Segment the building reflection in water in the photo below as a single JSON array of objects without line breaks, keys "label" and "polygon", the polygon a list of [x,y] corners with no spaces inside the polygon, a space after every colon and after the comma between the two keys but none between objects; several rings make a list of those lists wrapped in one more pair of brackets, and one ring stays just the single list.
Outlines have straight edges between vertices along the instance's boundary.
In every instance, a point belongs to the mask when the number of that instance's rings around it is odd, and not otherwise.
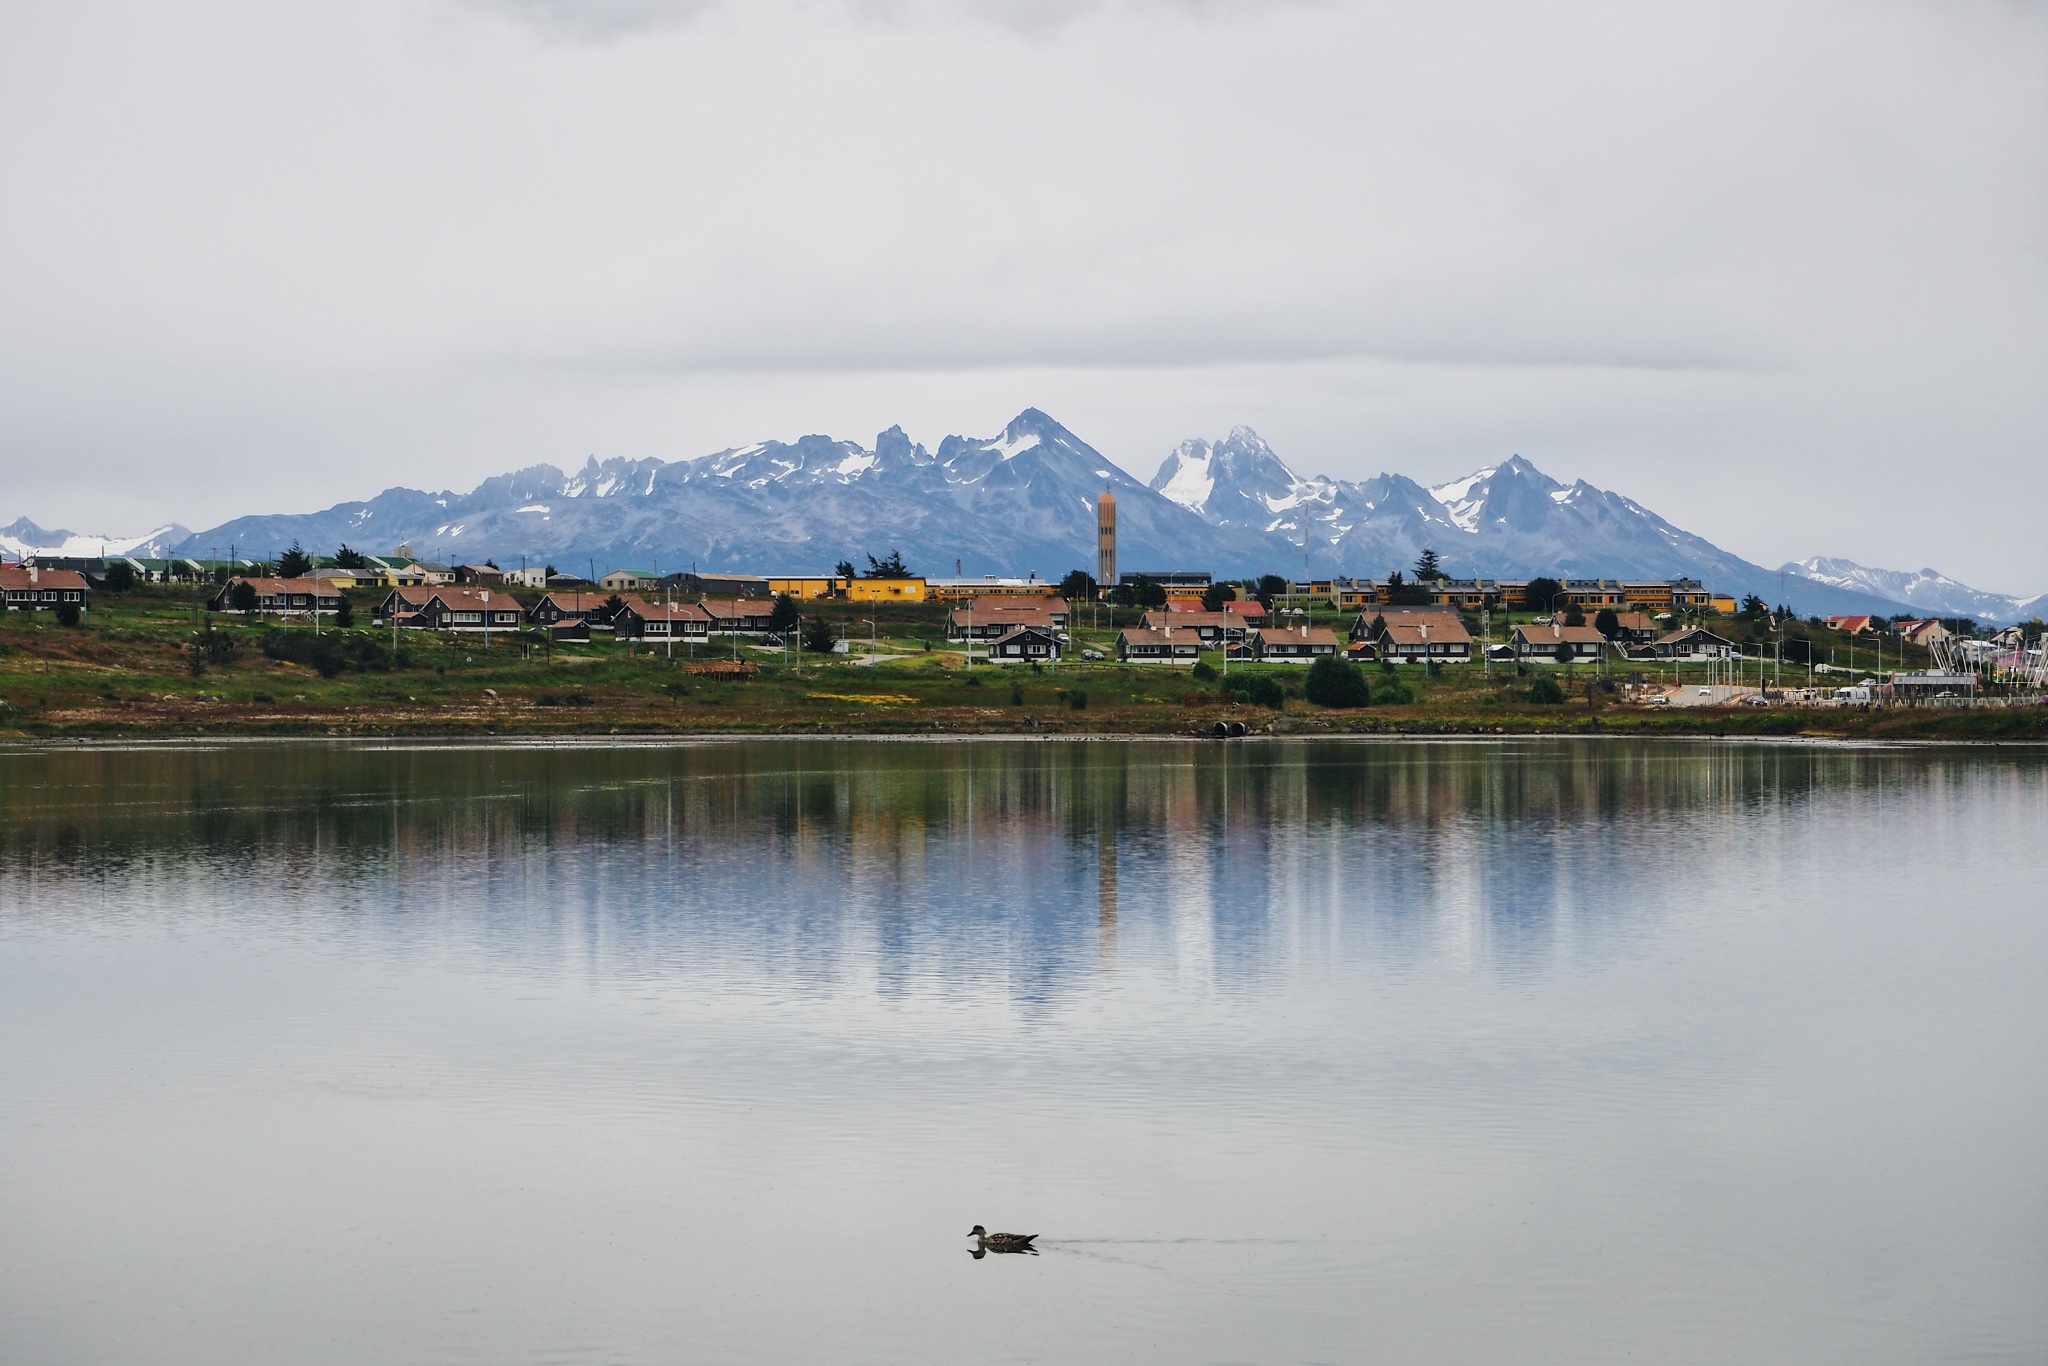
[{"label": "building reflection in water", "polygon": [[1513,977],[1616,951],[1698,877],[1724,876],[1728,851],[1816,801],[1898,804],[1929,783],[2038,781],[2032,770],[1985,754],[1662,743],[1071,742],[889,743],[784,741],[645,745],[351,746],[311,744],[0,753],[0,889],[10,916],[134,917],[203,915],[258,924],[296,923],[398,946],[443,941],[477,953],[613,978],[719,970],[794,991],[864,990],[892,999],[927,990],[994,989],[1023,1004],[1050,1002],[1125,958],[1192,987],[1234,990],[1337,954]]}]

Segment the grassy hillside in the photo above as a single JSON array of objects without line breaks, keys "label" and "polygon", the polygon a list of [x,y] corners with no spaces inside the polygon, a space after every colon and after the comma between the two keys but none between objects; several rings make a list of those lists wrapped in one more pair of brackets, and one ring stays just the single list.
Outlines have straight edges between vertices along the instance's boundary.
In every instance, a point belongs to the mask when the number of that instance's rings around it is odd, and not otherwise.
[{"label": "grassy hillside", "polygon": [[[142,590],[98,599],[84,624],[66,628],[49,615],[0,614],[0,732],[26,736],[125,735],[655,733],[1193,733],[1224,719],[1275,732],[1790,734],[1959,739],[2048,740],[2048,711],[2038,708],[1967,712],[1672,708],[1636,705],[1623,686],[1632,674],[1662,687],[1674,673],[1638,665],[1563,669],[1462,665],[1428,676],[1420,669],[1366,670],[1374,683],[1399,682],[1412,698],[1357,709],[1329,710],[1304,701],[1299,666],[1232,667],[1231,674],[1272,678],[1266,704],[1243,699],[1186,668],[1070,662],[1041,669],[974,661],[943,640],[943,608],[828,604],[816,609],[856,643],[854,656],[804,656],[740,645],[737,654],[759,668],[750,681],[709,677],[692,669],[736,653],[728,641],[675,653],[602,638],[586,646],[553,646],[531,635],[483,639],[402,632],[395,653],[390,632],[290,627],[200,611],[189,592]],[[1113,654],[1114,626],[1135,622],[1136,613],[1081,611],[1074,643]],[[1537,675],[1557,678],[1565,700],[1547,704],[1528,700]],[[1681,669],[1684,682],[1707,682],[1704,668]],[[870,638],[882,659],[866,664]]]}]

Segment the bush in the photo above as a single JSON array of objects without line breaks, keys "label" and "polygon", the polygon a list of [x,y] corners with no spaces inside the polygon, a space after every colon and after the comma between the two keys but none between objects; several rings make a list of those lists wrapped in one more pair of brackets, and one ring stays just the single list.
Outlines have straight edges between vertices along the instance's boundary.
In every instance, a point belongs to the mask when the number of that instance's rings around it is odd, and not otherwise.
[{"label": "bush", "polygon": [[1068,693],[1068,706],[1075,711],[1086,709],[1088,702],[1088,695],[1085,690],[1071,689]]},{"label": "bush", "polygon": [[1374,698],[1359,669],[1348,661],[1332,655],[1319,658],[1310,666],[1304,687],[1304,693],[1308,701],[1325,707],[1344,708],[1369,705]]},{"label": "bush", "polygon": [[1021,685],[1013,682],[1010,695],[1010,703],[1014,706],[1022,706],[1025,700],[1024,691]]},{"label": "bush", "polygon": [[1371,703],[1376,706],[1411,704],[1415,699],[1414,694],[1407,684],[1396,679],[1383,681],[1371,688]]},{"label": "bush", "polygon": [[1529,689],[1529,702],[1543,704],[1562,704],[1566,699],[1565,694],[1555,678],[1546,674],[1538,677]]},{"label": "bush", "polygon": [[350,668],[360,672],[388,670],[391,666],[390,650],[379,638],[365,633],[336,631],[318,635],[303,631],[294,632],[278,630],[266,634],[262,649],[267,657],[313,668],[324,678],[331,678]]},{"label": "bush", "polygon": [[107,592],[118,594],[124,594],[132,590],[135,584],[133,567],[124,560],[115,560],[107,564],[103,582]]},{"label": "bush", "polygon": [[1192,676],[1195,680],[1205,682],[1213,681],[1218,677],[1218,673],[1214,666],[1204,660],[1199,660],[1193,665]]},{"label": "bush", "polygon": [[1270,675],[1238,673],[1223,679],[1223,692],[1238,700],[1266,706],[1277,710],[1284,706],[1286,694],[1281,684]]},{"label": "bush", "polygon": [[79,605],[75,603],[65,602],[59,604],[55,610],[56,620],[61,626],[69,628],[78,626],[81,619],[81,613]]},{"label": "bush", "polygon": [[233,637],[209,626],[205,631],[194,633],[189,646],[188,659],[190,673],[195,677],[202,675],[209,665],[231,663],[237,651],[237,642]]}]

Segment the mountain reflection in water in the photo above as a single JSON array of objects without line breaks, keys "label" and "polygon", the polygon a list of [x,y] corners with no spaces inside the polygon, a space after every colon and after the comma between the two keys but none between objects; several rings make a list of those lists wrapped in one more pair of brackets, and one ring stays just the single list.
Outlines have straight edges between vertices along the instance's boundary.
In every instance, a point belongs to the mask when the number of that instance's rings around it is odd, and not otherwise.
[{"label": "mountain reflection in water", "polygon": [[[38,1362],[956,1360],[963,1348],[1046,1361],[2038,1361],[2048,1354],[2048,914],[2048,762],[2031,750],[1623,741],[809,741],[281,743],[0,748],[0,1360]],[[1044,1257],[961,1258],[961,1226],[1043,1230]]]}]

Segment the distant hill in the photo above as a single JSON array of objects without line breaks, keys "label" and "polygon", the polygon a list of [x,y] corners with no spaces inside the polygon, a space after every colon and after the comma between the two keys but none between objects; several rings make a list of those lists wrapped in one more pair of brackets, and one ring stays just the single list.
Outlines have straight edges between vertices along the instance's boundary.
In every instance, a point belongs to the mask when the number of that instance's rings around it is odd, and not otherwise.
[{"label": "distant hill", "polygon": [[[109,553],[272,554],[294,542],[329,554],[342,543],[380,554],[404,543],[429,560],[546,564],[568,571],[617,567],[812,572],[896,548],[922,574],[1060,574],[1094,565],[1094,504],[1101,491],[1117,495],[1122,570],[1207,569],[1227,578],[1263,573],[1374,576],[1411,565],[1424,547],[1436,549],[1453,575],[1694,577],[1717,591],[1789,602],[1802,613],[1934,611],[1888,579],[1846,577],[1819,560],[1775,571],[1743,560],[1617,493],[1553,480],[1519,456],[1433,488],[1392,472],[1359,482],[1300,476],[1248,427],[1217,441],[1189,440],[1168,455],[1149,483],[1139,481],[1040,410],[1026,409],[993,438],[948,437],[931,451],[892,426],[868,446],[814,434],[680,461],[593,459],[571,473],[546,464],[489,478],[467,493],[399,488],[316,512],[246,516],[194,534],[172,526],[129,541],[107,540]],[[0,531],[0,546],[12,551],[101,541],[45,531],[24,520]],[[2011,619],[1984,594],[1985,607],[1965,613],[1986,621]]]}]

